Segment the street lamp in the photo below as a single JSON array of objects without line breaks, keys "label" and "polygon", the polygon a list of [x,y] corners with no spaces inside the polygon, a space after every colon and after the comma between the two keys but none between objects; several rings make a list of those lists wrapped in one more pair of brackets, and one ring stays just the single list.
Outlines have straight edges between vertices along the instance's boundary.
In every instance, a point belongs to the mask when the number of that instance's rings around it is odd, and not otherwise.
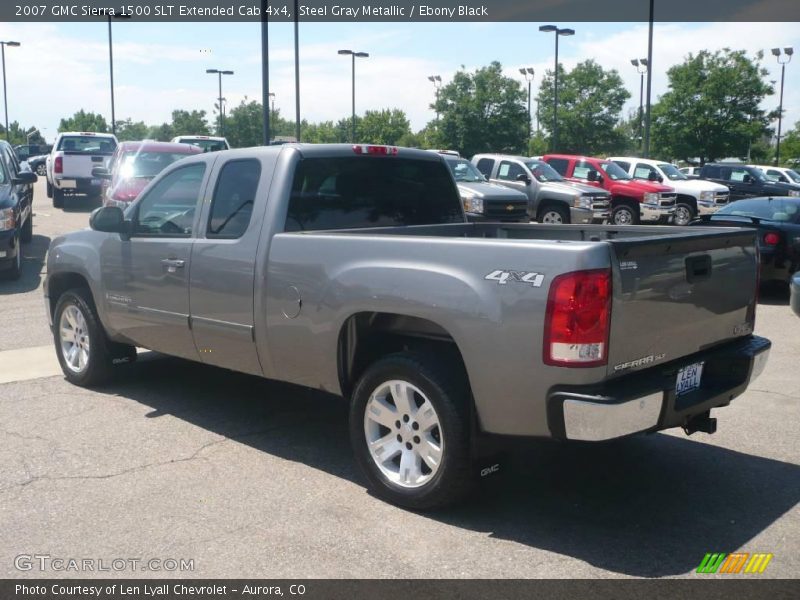
[{"label": "street lamp", "polygon": [[531,106],[532,82],[534,78],[535,72],[534,68],[526,67],[524,68],[520,68],[519,71],[527,82],[528,84],[528,113],[529,117],[528,130],[529,137],[533,136],[532,135],[532,127],[531,120],[532,122]]},{"label": "street lamp", "polygon": [[268,96],[271,100],[271,111],[274,115],[275,109],[275,101],[276,93],[272,92],[268,92]]},{"label": "street lamp", "polygon": [[33,127],[30,131],[26,133],[26,142],[29,146],[30,144],[30,140],[31,136],[37,133],[41,134],[41,132],[35,127]]},{"label": "street lamp", "polygon": [[365,58],[369,57],[369,54],[364,52],[355,52],[351,50],[338,50],[339,55],[352,55],[352,142],[355,143],[356,137],[355,104],[355,58]]},{"label": "street lamp", "polygon": [[428,76],[428,80],[432,82],[435,88],[436,100],[437,105],[436,106],[436,117],[437,123],[439,120],[439,113],[438,109],[439,91],[441,87],[442,83],[441,76],[437,75]]},{"label": "street lamp", "polygon": [[223,102],[222,89],[222,75],[233,75],[235,71],[228,70],[206,69],[207,74],[218,74],[219,96],[218,95],[219,104],[219,132],[220,136],[224,136],[224,123],[222,109]]},{"label": "street lamp", "polygon": [[[112,27],[111,23],[112,15],[109,14],[107,18],[108,26],[109,65],[110,73],[110,87],[111,109],[111,125],[112,133],[116,135],[115,108],[114,83],[113,48],[112,37]],[[130,15],[126,14],[115,14],[113,18],[122,19],[131,19]]]},{"label": "street lamp", "polygon": [[777,166],[780,162],[780,149],[782,130],[782,123],[783,101],[784,91],[785,67],[791,60],[793,53],[793,47],[785,47],[783,50],[784,55],[786,56],[786,60],[781,60],[781,48],[773,48],[771,51],[776,58],[777,62],[781,65],[781,84],[780,99],[778,121],[778,126],[775,163]]},{"label": "street lamp", "polygon": [[5,124],[6,140],[10,142],[10,137],[8,123],[7,89],[6,86],[5,57],[5,46],[14,47],[19,47],[21,44],[15,41],[0,41],[0,52],[2,52],[3,89],[5,113]]},{"label": "street lamp", "polygon": [[559,36],[571,36],[575,34],[574,30],[570,28],[559,28],[554,25],[544,25],[539,27],[539,31],[548,33],[552,32],[555,33],[555,59],[554,82],[554,96],[553,119],[553,127],[551,141],[551,150],[555,152],[557,144],[558,122],[557,124],[558,98],[558,63],[559,41]]},{"label": "street lamp", "polygon": [[639,121],[639,134],[640,144],[643,144],[643,120],[644,108],[643,104],[644,86],[644,76],[648,71],[648,66],[649,62],[647,58],[640,59],[632,59],[631,63],[640,75],[640,88]]}]

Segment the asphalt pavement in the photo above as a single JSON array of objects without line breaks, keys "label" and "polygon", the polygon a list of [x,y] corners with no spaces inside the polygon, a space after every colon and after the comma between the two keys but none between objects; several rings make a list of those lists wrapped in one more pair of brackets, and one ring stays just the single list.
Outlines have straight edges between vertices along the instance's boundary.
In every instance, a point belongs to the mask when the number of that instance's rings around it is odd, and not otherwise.
[{"label": "asphalt pavement", "polygon": [[[68,385],[58,370],[41,294],[46,246],[58,234],[86,226],[93,201],[84,198],[62,210],[53,208],[40,181],[35,188],[34,242],[24,247],[23,276],[19,282],[0,282],[4,322],[0,339],[0,578],[7,577],[326,577],[439,578],[710,577],[693,573],[706,552],[767,552],[775,555],[762,577],[796,577],[800,570],[800,428],[800,320],[791,314],[785,289],[763,292],[755,332],[774,341],[770,361],[763,375],[729,407],[714,411],[719,432],[686,437],[680,430],[598,445],[536,441],[517,443],[502,463],[501,474],[486,481],[465,505],[423,515],[391,506],[369,494],[353,460],[347,438],[347,406],[343,400],[313,391],[149,353],[120,370],[113,383],[93,391]],[[115,558],[163,561],[101,573],[29,568],[25,556],[102,561],[107,567]],[[164,570],[170,559],[188,561],[185,570]]]}]

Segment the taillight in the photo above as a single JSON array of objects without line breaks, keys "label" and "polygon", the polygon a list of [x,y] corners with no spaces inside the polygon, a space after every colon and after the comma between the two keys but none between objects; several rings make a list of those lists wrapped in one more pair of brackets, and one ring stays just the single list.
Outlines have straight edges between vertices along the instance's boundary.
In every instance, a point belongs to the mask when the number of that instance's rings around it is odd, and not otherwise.
[{"label": "taillight", "polygon": [[775,246],[779,244],[781,238],[779,234],[775,232],[767,232],[763,237],[764,243],[769,246]]},{"label": "taillight", "polygon": [[356,154],[363,155],[371,155],[394,156],[398,154],[398,148],[391,146],[369,145],[353,145],[353,150]]},{"label": "taillight", "polygon": [[63,157],[60,156],[55,158],[54,167],[54,172],[57,173],[63,173]]},{"label": "taillight", "polygon": [[611,305],[611,270],[590,270],[569,273],[556,277],[550,286],[545,318],[543,356],[545,364],[555,366],[578,367],[589,367],[607,364]]}]

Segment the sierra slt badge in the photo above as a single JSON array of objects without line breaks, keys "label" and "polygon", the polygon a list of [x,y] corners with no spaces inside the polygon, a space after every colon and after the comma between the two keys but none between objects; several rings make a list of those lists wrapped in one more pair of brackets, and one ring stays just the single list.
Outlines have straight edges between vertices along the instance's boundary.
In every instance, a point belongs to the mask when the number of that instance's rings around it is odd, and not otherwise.
[{"label": "sierra slt badge", "polygon": [[636,360],[630,361],[614,366],[614,371],[619,371],[630,368],[634,368],[653,363],[657,361],[662,360],[666,357],[664,353],[656,355],[650,355]]},{"label": "sierra slt badge", "polygon": [[545,276],[537,272],[532,272],[508,270],[495,270],[485,276],[485,280],[490,280],[497,281],[499,285],[504,285],[510,282],[518,282],[532,285],[534,287],[541,287]]}]

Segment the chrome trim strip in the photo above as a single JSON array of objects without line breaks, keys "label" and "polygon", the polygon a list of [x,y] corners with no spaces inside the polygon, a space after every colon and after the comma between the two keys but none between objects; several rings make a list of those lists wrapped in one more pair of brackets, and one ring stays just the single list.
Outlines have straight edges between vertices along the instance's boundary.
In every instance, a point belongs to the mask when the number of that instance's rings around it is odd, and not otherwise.
[{"label": "chrome trim strip", "polygon": [[563,413],[566,437],[571,440],[594,441],[609,440],[649,429],[657,425],[663,403],[664,393],[660,391],[625,403],[613,404],[568,399],[563,402]]}]

